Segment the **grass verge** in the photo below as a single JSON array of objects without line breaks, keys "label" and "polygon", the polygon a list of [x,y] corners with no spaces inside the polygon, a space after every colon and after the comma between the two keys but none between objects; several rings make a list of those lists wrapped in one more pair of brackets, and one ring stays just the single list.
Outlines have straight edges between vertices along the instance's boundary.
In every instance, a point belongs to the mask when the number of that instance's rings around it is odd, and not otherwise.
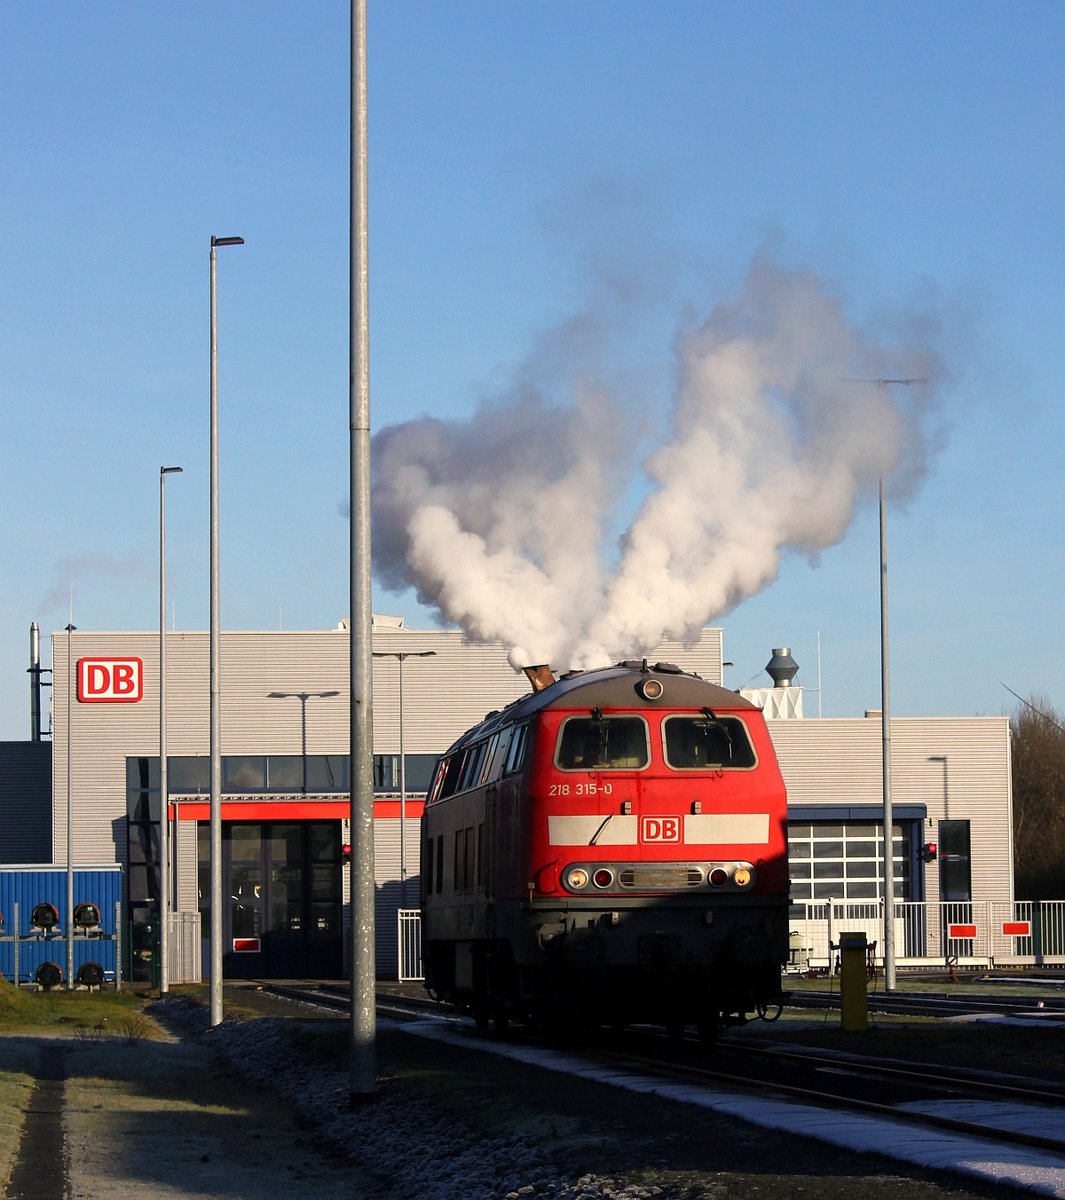
[{"label": "grass verge", "polygon": [[0,1194],[6,1191],[19,1142],[26,1108],[33,1089],[38,1052],[32,1037],[57,1036],[89,1041],[117,1038],[126,1041],[158,1038],[161,1030],[143,1011],[146,997],[131,992],[26,991],[0,978],[0,1034],[4,1039],[0,1065]]}]

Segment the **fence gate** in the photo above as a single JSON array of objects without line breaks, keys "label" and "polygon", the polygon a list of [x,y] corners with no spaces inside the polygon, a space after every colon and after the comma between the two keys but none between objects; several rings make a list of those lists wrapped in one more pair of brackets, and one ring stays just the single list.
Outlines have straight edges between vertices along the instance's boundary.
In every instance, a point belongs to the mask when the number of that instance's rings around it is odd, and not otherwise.
[{"label": "fence gate", "polygon": [[399,972],[398,979],[402,982],[423,980],[424,976],[422,965],[420,909],[398,909],[398,931],[399,943],[398,950]]}]

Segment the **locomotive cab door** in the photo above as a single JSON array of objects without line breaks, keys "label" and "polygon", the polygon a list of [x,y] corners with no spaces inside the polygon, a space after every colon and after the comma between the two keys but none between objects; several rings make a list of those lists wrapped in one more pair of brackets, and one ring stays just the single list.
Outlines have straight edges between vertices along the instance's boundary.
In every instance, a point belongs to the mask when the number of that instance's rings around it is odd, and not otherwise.
[{"label": "locomotive cab door", "polygon": [[485,789],[485,811],[484,844],[481,850],[484,866],[483,884],[485,896],[485,933],[488,938],[492,938],[496,935],[495,920],[495,863],[498,851],[497,837],[498,819],[498,787],[494,783]]}]

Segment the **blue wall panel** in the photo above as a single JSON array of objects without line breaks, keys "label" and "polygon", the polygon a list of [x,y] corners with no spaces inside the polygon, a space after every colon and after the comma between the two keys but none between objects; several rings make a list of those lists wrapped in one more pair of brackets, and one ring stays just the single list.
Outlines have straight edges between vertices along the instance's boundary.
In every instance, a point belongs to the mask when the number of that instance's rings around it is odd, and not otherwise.
[{"label": "blue wall panel", "polygon": [[[67,954],[66,935],[67,874],[65,868],[0,868],[0,973],[6,980],[14,982],[15,947],[14,938],[18,937],[19,983],[33,982],[41,963],[54,962],[66,978]],[[109,980],[114,980],[116,943],[115,939],[116,905],[122,900],[122,870],[113,868],[75,869],[73,873],[75,909],[81,903],[94,903],[100,914],[100,928],[74,936],[74,972],[85,962],[99,962]],[[46,934],[35,931],[32,925],[32,911],[41,903],[52,904],[60,915],[58,924]],[[15,921],[16,904],[18,908],[18,928]]]}]

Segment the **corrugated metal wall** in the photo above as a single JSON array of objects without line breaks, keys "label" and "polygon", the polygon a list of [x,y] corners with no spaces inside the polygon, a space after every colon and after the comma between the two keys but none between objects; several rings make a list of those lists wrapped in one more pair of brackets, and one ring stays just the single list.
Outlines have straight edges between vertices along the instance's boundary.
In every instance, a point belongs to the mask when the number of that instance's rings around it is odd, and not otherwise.
[{"label": "corrugated metal wall", "polygon": [[[972,880],[974,897],[991,901],[1012,899],[1012,798],[1010,733],[1008,717],[978,717],[970,718],[893,718],[891,724],[891,795],[893,807],[924,805],[928,811],[927,840],[936,841],[939,820],[969,820],[972,834]],[[801,806],[882,806],[882,726],[878,717],[768,722],[788,790],[789,812]],[[926,871],[927,900],[938,900],[938,871]]]},{"label": "corrugated metal wall", "polygon": [[[264,754],[348,754],[348,633],[339,631],[222,633],[220,680],[223,755]],[[139,703],[72,704],[75,860],[125,860],[125,758],[159,754],[158,633],[75,632],[70,649],[73,662],[85,657],[134,656],[143,661],[143,698]],[[509,665],[502,646],[468,646],[456,631],[412,632],[385,627],[374,631],[374,652],[435,650],[435,657],[408,659],[404,665],[403,745],[407,754],[440,752],[490,710],[500,708],[529,691],[528,680]],[[167,635],[167,741],[169,755],[209,755],[209,635],[177,632]],[[53,634],[53,760],[55,801],[52,856],[57,863],[66,860],[66,633]],[[374,752],[397,753],[399,745],[398,660],[374,659]],[[708,629],[693,649],[666,642],[655,655],[713,679],[721,678],[721,630]],[[307,693],[305,707],[297,694]]]},{"label": "corrugated metal wall", "polygon": [[[15,947],[11,937],[19,936],[18,957],[20,982],[33,981],[38,966],[45,962],[55,962],[65,977],[67,964],[66,935],[67,873],[49,866],[0,869],[0,909],[4,939],[0,944],[0,974],[10,980],[14,975]],[[94,903],[100,915],[100,929],[76,935],[73,940],[74,971],[87,961],[100,963],[109,977],[113,977],[116,963],[116,904],[122,897],[122,872],[114,866],[76,869],[73,873],[74,909],[81,903]],[[32,925],[32,913],[39,904],[51,904],[59,914],[59,923],[46,934],[35,932]]]},{"label": "corrugated metal wall", "polygon": [[52,819],[51,804],[51,745],[48,741],[0,743],[0,858],[6,864],[33,864],[48,860],[51,856]]},{"label": "corrugated metal wall", "polygon": [[[337,629],[311,632],[234,632],[222,634],[221,713],[223,755],[348,753],[348,632]],[[1010,757],[1008,718],[894,718],[893,723],[893,801],[898,805],[924,803],[930,820],[963,819],[972,821],[974,894],[987,900],[1009,899],[1012,888]],[[126,757],[158,754],[158,633],[75,632],[71,657],[136,656],[144,663],[144,699],[137,704],[72,704],[75,862],[125,861]],[[381,625],[374,630],[374,650],[386,654],[433,649],[434,657],[406,659],[403,670],[403,734],[407,754],[439,753],[471,724],[529,691],[526,679],[509,666],[502,646],[471,646],[455,631],[410,631]],[[808,719],[770,721],[793,806],[874,806],[882,803],[880,725],[878,719]],[[168,749],[172,756],[209,754],[208,634],[195,632],[168,633]],[[53,634],[53,862],[65,864],[67,804],[66,633]],[[399,664],[393,657],[374,659],[374,750],[395,755],[399,746]],[[649,659],[671,661],[716,682],[721,679],[722,637],[720,629],[707,629],[694,647],[665,643]],[[397,822],[384,822],[378,837],[377,887],[383,898],[399,887]],[[179,836],[179,905],[191,909],[196,899],[194,830],[184,826]],[[394,936],[379,921],[378,952],[382,963],[396,961]],[[417,831],[409,825],[406,839],[410,876],[416,875]]]},{"label": "corrugated metal wall", "polygon": [[397,912],[399,908],[417,908],[419,904],[419,882],[420,864],[419,821],[408,817],[405,823],[404,854],[407,873],[406,898],[401,895],[400,846],[400,823],[398,819],[378,820],[375,826],[375,882],[377,898],[375,932],[376,973],[383,978],[395,978],[398,972],[398,942],[399,930]]}]

